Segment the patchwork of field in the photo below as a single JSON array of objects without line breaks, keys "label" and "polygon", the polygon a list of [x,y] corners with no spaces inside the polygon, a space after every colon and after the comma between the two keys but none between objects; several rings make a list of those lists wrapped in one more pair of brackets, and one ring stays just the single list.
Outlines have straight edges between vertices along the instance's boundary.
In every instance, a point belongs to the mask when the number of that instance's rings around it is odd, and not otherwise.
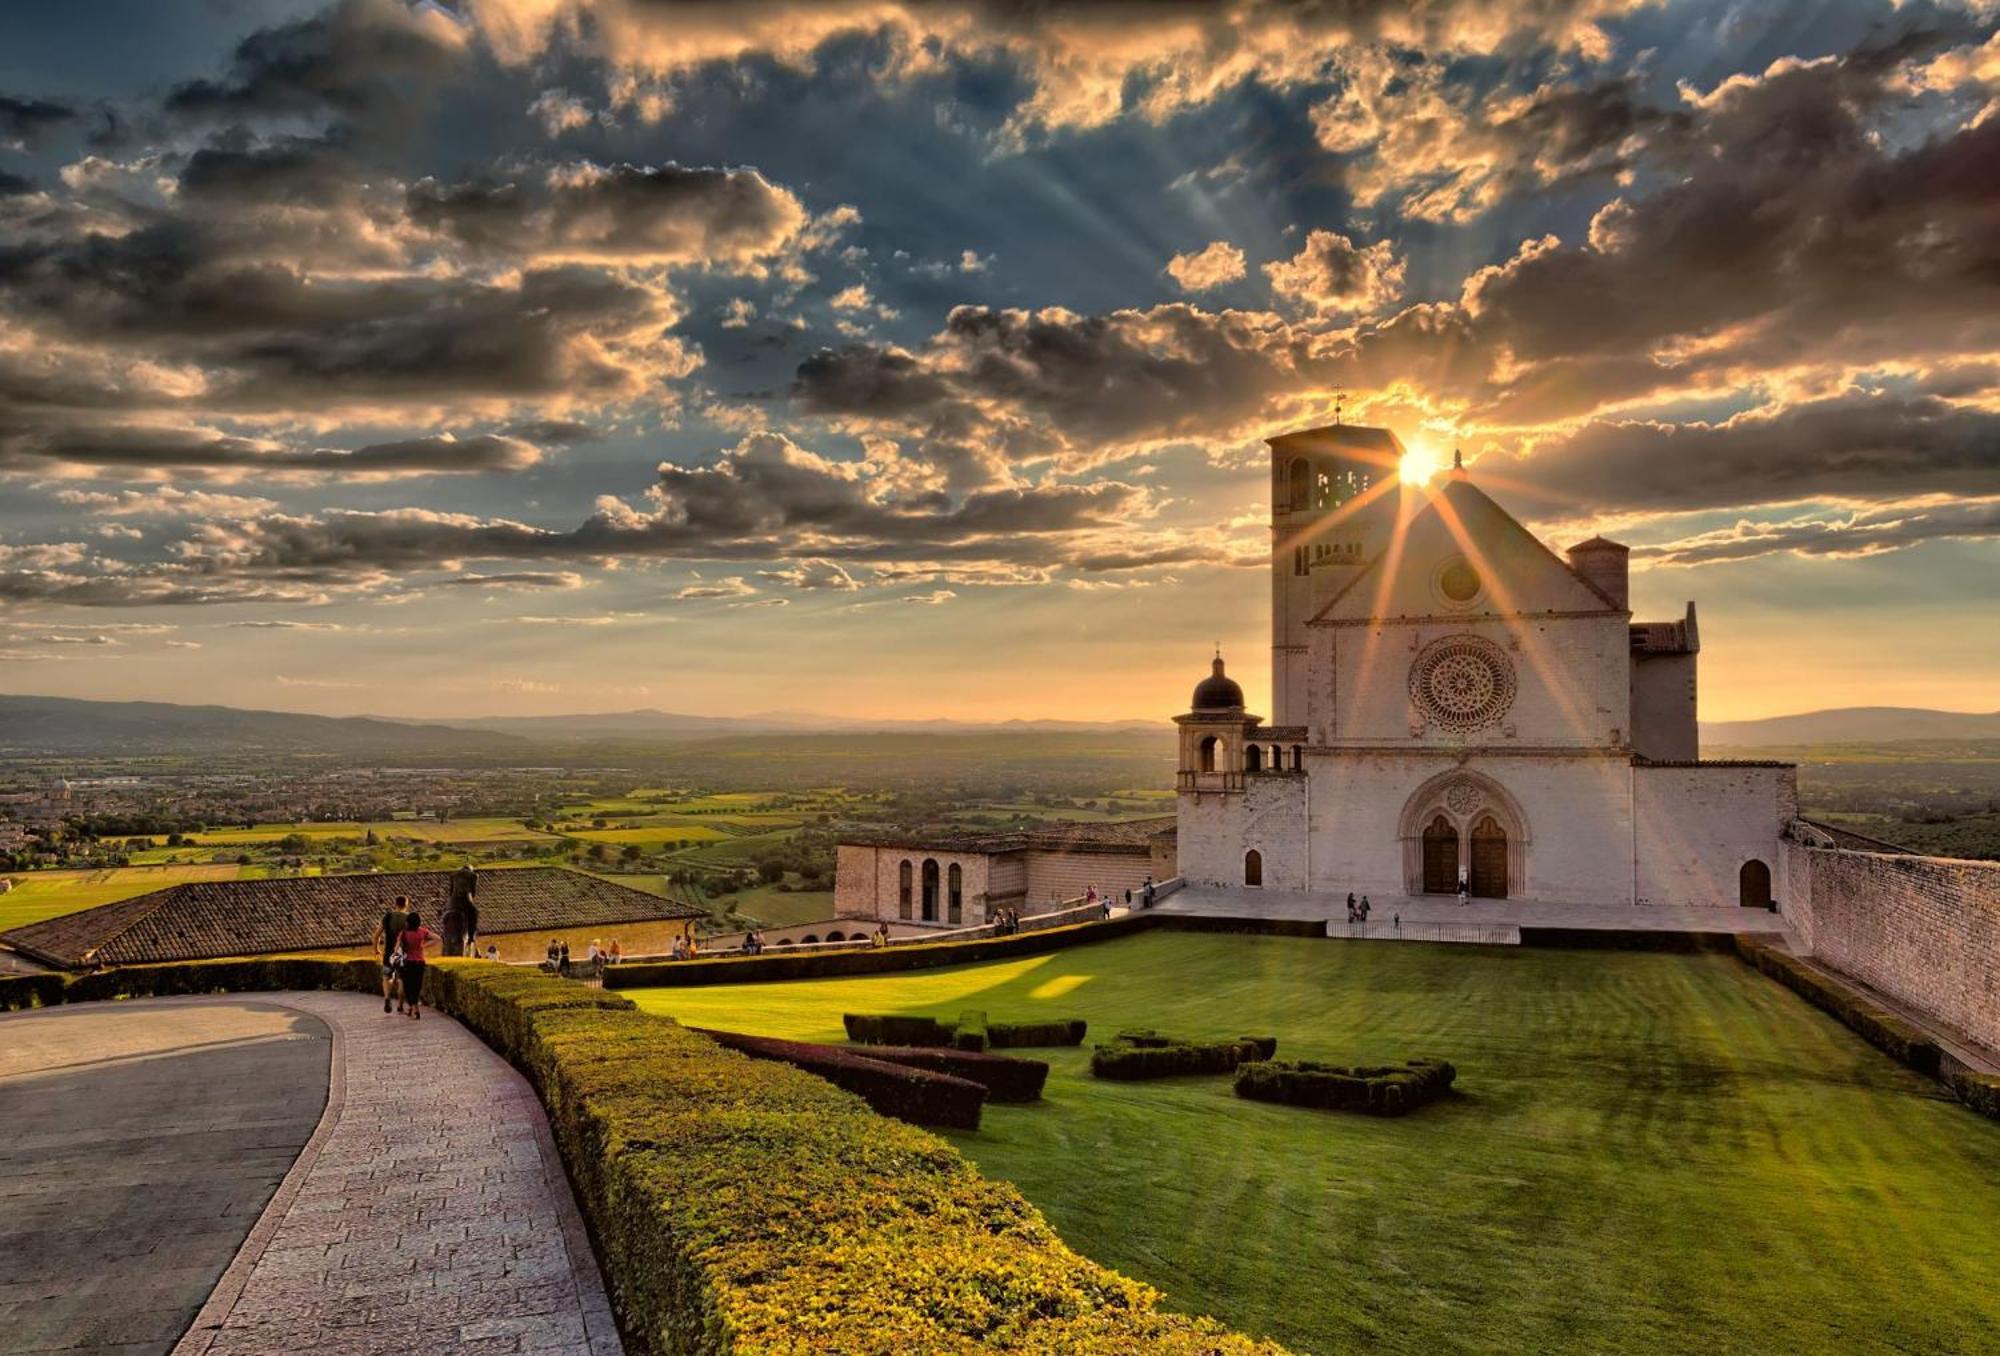
[{"label": "patchwork of field", "polygon": [[139,866],[94,870],[29,872],[12,875],[13,888],[0,896],[0,931],[131,897],[168,886],[189,881],[237,879],[243,868],[233,864],[215,864]]},{"label": "patchwork of field", "polygon": [[438,844],[481,842],[555,842],[554,836],[526,828],[518,819],[478,818],[440,822],[433,820],[392,820],[361,822],[313,822],[297,824],[262,823],[249,827],[218,828],[186,836],[201,846],[267,846],[295,833],[315,842],[344,838],[361,839],[372,830],[381,841],[399,838]]},{"label": "patchwork of field", "polygon": [[1279,1056],[1356,1063],[1431,1054],[1455,1061],[1459,1086],[1449,1100],[1397,1121],[1236,1099],[1225,1076],[1107,1084],[1088,1075],[1088,1048],[1021,1051],[1053,1066],[1046,1101],[987,1108],[982,1130],[948,1136],[988,1174],[1016,1182],[1074,1247],[1162,1289],[1173,1307],[1206,1313],[1305,1353],[1705,1353],[1964,1353],[2000,1350],[2000,1125],[1980,1117],[1733,957],[1156,934],[989,965],[865,978],[627,992],[646,1008],[691,1023],[800,1039],[841,1041],[843,1012],[987,1013],[994,1021],[1083,1016],[1097,1039],[1132,1026],[1200,1038],[1276,1034]]}]

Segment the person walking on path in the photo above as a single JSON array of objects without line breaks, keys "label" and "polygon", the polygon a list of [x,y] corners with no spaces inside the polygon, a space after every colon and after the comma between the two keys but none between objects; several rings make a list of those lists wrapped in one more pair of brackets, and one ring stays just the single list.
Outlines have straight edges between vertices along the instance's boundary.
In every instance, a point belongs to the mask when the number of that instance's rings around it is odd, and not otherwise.
[{"label": "person walking on path", "polygon": [[402,954],[401,977],[405,1003],[409,1017],[420,1020],[422,993],[427,966],[425,946],[442,942],[441,936],[424,925],[419,914],[412,910],[407,916],[407,925],[399,937],[399,948]]},{"label": "person walking on path", "polygon": [[398,940],[410,921],[408,896],[398,895],[382,915],[374,936],[374,942],[381,954],[384,1014],[390,1013],[393,997],[396,1012],[403,1009],[403,993],[399,985],[399,967]]},{"label": "person walking on path", "polygon": [[1457,890],[1457,902],[1461,907],[1469,905],[1469,884],[1467,874],[1463,867],[1459,872]]}]

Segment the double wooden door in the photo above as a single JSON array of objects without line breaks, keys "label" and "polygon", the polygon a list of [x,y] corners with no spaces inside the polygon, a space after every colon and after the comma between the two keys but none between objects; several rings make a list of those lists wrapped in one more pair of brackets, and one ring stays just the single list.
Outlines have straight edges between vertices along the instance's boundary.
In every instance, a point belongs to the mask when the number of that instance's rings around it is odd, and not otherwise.
[{"label": "double wooden door", "polygon": [[1470,838],[1470,864],[1469,881],[1470,893],[1475,897],[1505,899],[1508,894],[1508,844],[1505,832],[1492,816],[1486,814],[1474,825]]}]

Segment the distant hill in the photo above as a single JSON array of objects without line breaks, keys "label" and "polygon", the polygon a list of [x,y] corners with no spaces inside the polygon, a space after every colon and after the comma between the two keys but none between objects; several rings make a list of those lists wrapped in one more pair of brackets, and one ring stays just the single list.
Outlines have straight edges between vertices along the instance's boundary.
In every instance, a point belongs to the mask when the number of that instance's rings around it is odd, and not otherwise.
[{"label": "distant hill", "polygon": [[1921,740],[2000,740],[2000,713],[1963,713],[1917,708],[1885,707],[1849,707],[1747,721],[1702,723],[1700,732],[1703,748],[1737,746],[1785,746]]},{"label": "distant hill", "polygon": [[453,728],[496,732],[547,741],[598,740],[626,737],[652,740],[702,738],[733,735],[889,732],[900,733],[983,733],[1001,731],[1032,733],[1093,733],[1126,730],[1170,730],[1165,721],[1082,722],[1054,720],[1014,720],[1002,722],[969,722],[946,720],[870,720],[800,712],[755,713],[737,717],[687,715],[648,708],[628,711],[528,717],[481,717],[446,721]]},{"label": "distant hill", "polygon": [[39,696],[0,695],[0,753],[13,756],[193,753],[310,753],[353,757],[425,759],[443,756],[522,756],[534,750],[526,741],[502,733],[380,720],[149,702],[106,702]]}]

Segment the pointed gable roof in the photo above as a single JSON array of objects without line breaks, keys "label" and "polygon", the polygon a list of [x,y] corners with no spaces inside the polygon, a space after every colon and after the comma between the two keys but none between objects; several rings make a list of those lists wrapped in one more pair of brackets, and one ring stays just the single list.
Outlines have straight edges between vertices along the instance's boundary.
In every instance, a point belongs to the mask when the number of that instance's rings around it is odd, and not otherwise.
[{"label": "pointed gable roof", "polygon": [[1453,556],[1464,556],[1480,575],[1485,593],[1467,613],[1616,612],[1628,611],[1579,573],[1463,474],[1453,474],[1432,494],[1428,502],[1409,518],[1392,544],[1372,560],[1309,621],[1310,625],[1365,621],[1376,617],[1459,616],[1433,593],[1432,579],[1439,566]]}]

